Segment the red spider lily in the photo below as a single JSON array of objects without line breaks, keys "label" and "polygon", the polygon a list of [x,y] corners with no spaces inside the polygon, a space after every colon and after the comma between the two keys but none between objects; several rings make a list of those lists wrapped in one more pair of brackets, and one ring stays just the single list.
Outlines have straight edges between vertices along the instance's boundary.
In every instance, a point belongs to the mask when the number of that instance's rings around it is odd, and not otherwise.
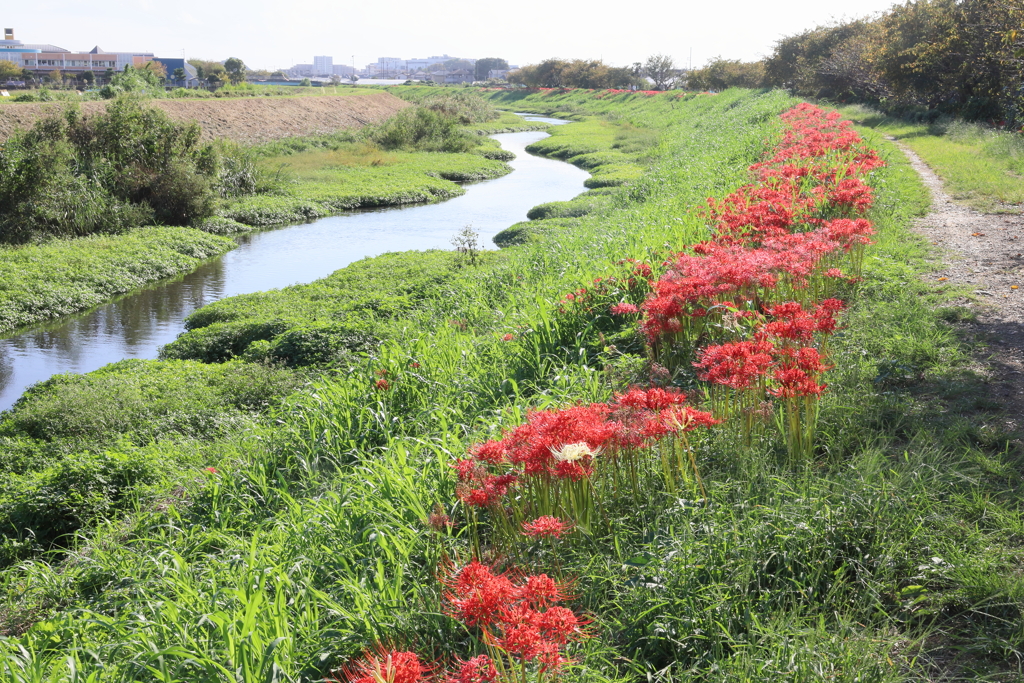
[{"label": "red spider lily", "polygon": [[422,663],[414,652],[382,648],[375,651],[367,651],[362,658],[344,667],[341,672],[348,683],[414,683],[427,680],[430,669]]},{"label": "red spider lily", "polygon": [[210,466],[205,468],[205,471],[212,474],[217,474],[218,470],[214,467]]},{"label": "red spider lily", "polygon": [[611,306],[610,309],[610,313],[614,315],[627,315],[639,313],[639,308],[634,304],[622,302]]},{"label": "red spider lily", "polygon": [[573,528],[573,524],[562,520],[557,517],[548,515],[540,517],[530,522],[523,522],[522,527],[524,536],[536,538],[560,538],[565,534],[570,532]]},{"label": "red spider lily", "polygon": [[774,345],[769,341],[763,339],[752,341],[745,341],[709,346],[701,351],[700,360],[694,365],[702,371],[697,376],[702,380],[739,390],[747,389],[760,381],[767,373],[774,363]]},{"label": "red spider lily", "polygon": [[386,391],[390,389],[390,382],[387,380],[382,378],[375,381],[374,385],[377,390],[382,391]]},{"label": "red spider lily", "polygon": [[457,671],[446,677],[445,683],[498,683],[498,673],[492,659],[486,655],[480,655],[459,663]]}]

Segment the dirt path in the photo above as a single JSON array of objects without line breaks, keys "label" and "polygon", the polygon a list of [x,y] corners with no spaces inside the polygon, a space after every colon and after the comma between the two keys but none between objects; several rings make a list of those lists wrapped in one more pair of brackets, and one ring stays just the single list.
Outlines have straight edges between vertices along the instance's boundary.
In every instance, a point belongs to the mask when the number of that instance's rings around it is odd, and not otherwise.
[{"label": "dirt path", "polygon": [[989,344],[985,368],[992,390],[990,398],[1006,406],[1005,426],[1010,432],[1024,430],[1024,214],[985,214],[956,203],[944,192],[941,180],[913,151],[896,142],[932,193],[932,211],[915,225],[915,230],[943,249],[943,268],[933,277],[953,285],[969,285],[976,299],[962,302],[977,314],[977,321],[970,325],[972,331]]}]

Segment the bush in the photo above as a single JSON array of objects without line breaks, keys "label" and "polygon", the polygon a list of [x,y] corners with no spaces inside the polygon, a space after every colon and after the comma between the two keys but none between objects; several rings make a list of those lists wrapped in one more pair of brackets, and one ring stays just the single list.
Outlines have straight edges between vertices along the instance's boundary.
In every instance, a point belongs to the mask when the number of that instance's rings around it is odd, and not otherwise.
[{"label": "bush", "polygon": [[459,122],[454,116],[423,107],[414,107],[403,110],[377,127],[367,131],[367,137],[382,148],[388,150],[395,150],[399,149],[456,153],[469,151],[479,144],[475,137],[460,129]]},{"label": "bush", "polygon": [[212,184],[216,174],[216,156],[212,147],[200,144],[200,128],[195,124],[175,124],[160,110],[145,107],[136,99],[124,96],[110,103],[103,114],[85,117],[73,105],[37,122],[30,131],[13,135],[0,149],[0,240],[10,243],[27,241],[37,237],[69,237],[101,232],[116,232],[153,222],[155,218],[177,226],[200,220],[213,214]]}]

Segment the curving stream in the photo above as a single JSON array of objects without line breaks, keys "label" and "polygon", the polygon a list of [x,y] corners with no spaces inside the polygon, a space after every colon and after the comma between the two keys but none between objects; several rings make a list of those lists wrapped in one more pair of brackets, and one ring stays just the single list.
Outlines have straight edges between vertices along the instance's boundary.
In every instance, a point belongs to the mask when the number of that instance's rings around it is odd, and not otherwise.
[{"label": "curving stream", "polygon": [[[238,248],[178,279],[159,282],[88,311],[24,330],[0,340],[0,410],[8,409],[29,386],[58,373],[93,371],[109,363],[128,358],[156,358],[159,347],[174,340],[183,330],[183,319],[197,308],[226,297],[317,280],[356,260],[392,251],[451,249],[450,239],[467,223],[480,233],[481,243],[487,245],[496,233],[523,219],[530,208],[544,202],[570,199],[585,190],[583,183],[589,174],[567,163],[533,156],[524,147],[548,135],[542,131],[495,135],[503,147],[515,153],[514,172],[504,177],[469,185],[465,195],[437,204],[355,211],[305,224],[240,235]],[[530,116],[525,118],[559,124],[567,121]]]}]

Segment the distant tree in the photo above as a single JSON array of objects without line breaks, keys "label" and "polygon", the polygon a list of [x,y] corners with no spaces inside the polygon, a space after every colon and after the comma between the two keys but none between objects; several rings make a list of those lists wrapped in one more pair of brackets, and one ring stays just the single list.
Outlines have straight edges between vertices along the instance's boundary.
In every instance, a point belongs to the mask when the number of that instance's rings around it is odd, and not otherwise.
[{"label": "distant tree", "polygon": [[288,76],[284,72],[280,70],[276,70],[270,74],[270,78],[274,80],[287,80]]},{"label": "distant tree", "polygon": [[233,57],[228,59],[224,62],[224,66],[231,83],[235,85],[245,82],[245,78],[246,68],[244,62],[238,58]]},{"label": "distant tree", "polygon": [[14,79],[21,76],[22,71],[14,62],[6,60],[0,60],[0,79],[6,80],[7,79]]},{"label": "distant tree", "polygon": [[157,77],[153,82],[161,82],[165,80],[167,76],[167,68],[163,63],[155,60],[149,60],[138,67],[138,71],[142,72],[143,71],[151,73]]},{"label": "distant tree", "polygon": [[59,70],[55,69],[48,74],[47,75],[48,80],[52,83],[56,85],[63,85],[63,74]]},{"label": "distant tree", "polygon": [[505,59],[497,58],[485,58],[476,61],[474,73],[476,80],[487,80],[489,70],[507,70],[509,65]]},{"label": "distant tree", "polygon": [[226,70],[223,64],[217,61],[197,59],[189,59],[189,63],[196,69],[198,78],[205,81],[212,86],[217,86],[223,84],[227,78]]},{"label": "distant tree", "polygon": [[93,71],[89,70],[83,72],[80,77],[82,81],[91,86],[95,83],[95,75]]},{"label": "distant tree", "polygon": [[674,62],[671,56],[660,54],[656,54],[647,58],[642,69],[642,74],[653,81],[655,90],[666,90],[674,83],[677,72]]},{"label": "distant tree", "polygon": [[107,99],[112,99],[123,93],[149,93],[162,92],[164,85],[164,77],[159,74],[157,70],[151,69],[134,68],[130,65],[126,65],[123,71],[115,74],[111,77],[109,83],[100,90],[101,96]]},{"label": "distant tree", "polygon": [[109,83],[116,71],[112,68],[107,68],[104,73],[103,77],[105,82]]},{"label": "distant tree", "polygon": [[549,59],[538,64],[525,66],[508,74],[508,80],[513,83],[518,83],[532,87],[556,87],[601,89],[610,88],[627,88],[638,84],[640,80],[629,67],[611,67],[598,60],[576,60],[568,61],[557,59]]},{"label": "distant tree", "polygon": [[309,87],[312,85],[311,80],[307,77],[301,80],[299,85],[303,87]]},{"label": "distant tree", "polygon": [[335,85],[339,84],[341,81],[341,76],[337,74],[332,74],[329,79],[332,84]]},{"label": "distant tree", "polygon": [[743,62],[739,60],[727,60],[720,57],[711,58],[702,68],[690,73],[687,83],[687,88],[702,90],[723,90],[731,87],[754,88],[763,87],[765,76],[765,66],[763,62]]},{"label": "distant tree", "polygon": [[184,81],[186,78],[186,73],[182,66],[174,69],[172,76],[174,81]]}]

